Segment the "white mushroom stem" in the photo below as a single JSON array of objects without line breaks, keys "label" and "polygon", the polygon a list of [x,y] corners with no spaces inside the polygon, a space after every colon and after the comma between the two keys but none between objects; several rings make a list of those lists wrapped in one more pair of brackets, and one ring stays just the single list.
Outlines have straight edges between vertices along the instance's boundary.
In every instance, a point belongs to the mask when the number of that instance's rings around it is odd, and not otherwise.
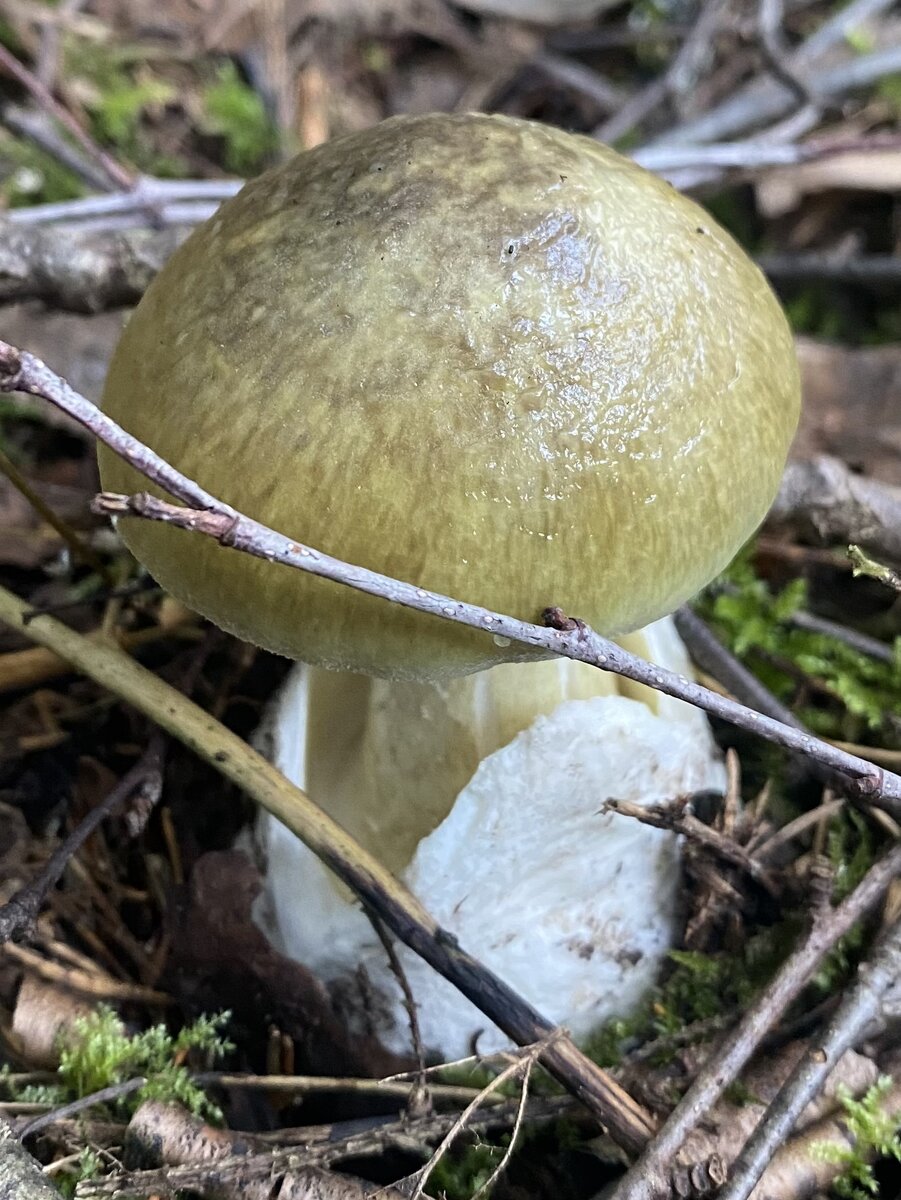
[{"label": "white mushroom stem", "polygon": [[[725,778],[703,713],[646,688],[563,658],[545,662],[505,665],[471,676],[435,684],[391,682],[297,666],[273,707],[268,731],[274,763],[403,879],[443,926],[540,1009],[583,1037],[605,1019],[633,1008],[653,981],[678,929],[678,847],[672,835],[599,811],[608,797],[650,805],[689,791],[722,789]],[[312,854],[278,823],[266,816],[258,833],[266,858],[266,890],[259,917],[281,949],[310,966],[343,997],[351,1020],[376,1032],[393,1050],[409,1050],[409,1033],[398,989],[380,944],[362,911]],[[406,952],[401,956],[417,1001],[425,1046],[444,1057],[464,1056],[477,1032],[483,1052],[507,1045],[505,1037],[418,958]],[[629,649],[681,673],[689,672],[688,656],[668,618],[622,640]]]}]

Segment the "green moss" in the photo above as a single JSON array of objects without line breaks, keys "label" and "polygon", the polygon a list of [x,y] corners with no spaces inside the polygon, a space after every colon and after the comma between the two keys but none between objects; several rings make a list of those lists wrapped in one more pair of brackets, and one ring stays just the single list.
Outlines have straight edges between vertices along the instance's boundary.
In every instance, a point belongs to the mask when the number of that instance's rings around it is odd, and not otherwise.
[{"label": "green moss", "polygon": [[56,1178],[55,1183],[61,1193],[64,1197],[74,1197],[79,1183],[96,1178],[103,1170],[103,1160],[100,1154],[89,1147],[85,1147],[81,1152],[73,1168]]},{"label": "green moss", "polygon": [[828,290],[820,286],[801,286],[784,303],[785,311],[794,332],[837,341],[857,338],[851,336],[846,322],[833,304]]},{"label": "green moss", "polygon": [[608,1068],[616,1066],[631,1047],[659,1040],[660,1046],[654,1061],[663,1064],[671,1059],[676,1047],[676,1035],[695,1025],[746,1007],[772,976],[793,946],[800,926],[800,918],[790,915],[778,924],[760,929],[748,936],[740,952],[711,954],[682,950],[670,951],[672,968],[665,980],[653,990],[635,1013],[606,1022],[583,1046],[587,1054],[600,1065]]},{"label": "green moss", "polygon": [[277,149],[278,142],[276,129],[266,110],[261,98],[240,76],[234,64],[228,60],[217,68],[215,80],[202,90],[202,101],[204,113],[203,126],[206,132],[222,138],[224,144],[223,161],[227,169],[243,176],[250,176],[258,173]]},{"label": "green moss", "polygon": [[73,1023],[60,1054],[58,1083],[14,1089],[8,1086],[3,1090],[16,1093],[10,1099],[59,1105],[91,1095],[103,1089],[139,1076],[147,1078],[144,1087],[109,1106],[121,1118],[126,1118],[145,1100],[150,1098],[178,1102],[196,1114],[211,1119],[222,1118],[219,1110],[192,1080],[185,1062],[189,1054],[200,1055],[208,1061],[217,1059],[232,1048],[221,1032],[230,1017],[227,1013],[201,1017],[173,1036],[163,1025],[154,1025],[140,1033],[128,1034],[117,1013],[102,1005],[96,1012]]},{"label": "green moss", "polygon": [[835,1193],[850,1200],[867,1200],[879,1194],[879,1186],[870,1163],[873,1158],[901,1160],[901,1138],[898,1133],[900,1123],[898,1116],[885,1110],[884,1099],[894,1085],[891,1077],[881,1076],[859,1101],[843,1085],[836,1091],[844,1112],[844,1122],[854,1143],[852,1147],[826,1142],[817,1143],[813,1148],[814,1155],[822,1160],[842,1165],[842,1173],[832,1186]]},{"label": "green moss", "polygon": [[806,604],[806,586],[803,580],[796,580],[778,593],[771,592],[766,583],[756,577],[745,554],[699,600],[698,609],[733,653],[753,671],[782,702],[792,704],[801,677],[815,684],[815,695],[796,710],[800,719],[814,731],[827,737],[855,742],[876,737],[882,745],[891,745],[898,737],[891,719],[901,699],[901,667],[897,653],[893,662],[885,663],[860,653],[833,636],[794,627],[789,619]]},{"label": "green moss", "polygon": [[462,1149],[454,1147],[442,1157],[429,1177],[428,1189],[430,1194],[450,1200],[469,1200],[478,1190],[484,1186],[497,1166],[504,1152],[504,1146],[479,1141]]},{"label": "green moss", "polygon": [[69,77],[78,83],[81,101],[90,118],[91,132],[96,139],[142,171],[162,177],[186,174],[186,165],[179,156],[161,152],[148,127],[148,117],[178,100],[178,92],[174,84],[163,76],[141,47],[98,45],[70,37],[65,44],[65,69]]}]

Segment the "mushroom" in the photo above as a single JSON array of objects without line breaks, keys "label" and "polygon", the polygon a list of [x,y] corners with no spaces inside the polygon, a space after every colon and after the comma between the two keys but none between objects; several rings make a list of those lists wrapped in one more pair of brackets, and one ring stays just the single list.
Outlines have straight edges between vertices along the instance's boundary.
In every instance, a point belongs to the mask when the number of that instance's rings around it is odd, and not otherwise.
[{"label": "mushroom", "polygon": [[[440,924],[548,1017],[582,1038],[608,1018],[627,1014],[644,997],[677,937],[681,913],[678,840],[664,832],[600,810],[609,797],[649,805],[680,795],[725,790],[725,772],[701,710],[569,659],[535,663],[503,665],[469,676],[431,683],[372,679],[297,664],[277,696],[259,735],[261,748],[288,778],[305,789],[402,879]],[[312,969],[331,988],[348,1020],[400,1055],[410,1050],[409,1022],[402,992],[377,934],[346,888],[279,821],[262,816],[251,844],[264,864],[264,891],[257,918],[278,949]],[[418,1005],[423,1044],[437,1057],[451,1061],[469,1054],[475,1040],[484,1054],[506,1047],[510,1041],[451,986],[404,946],[395,947]],[[688,660],[670,617],[622,640],[628,649],[682,674],[690,671]]]},{"label": "mushroom", "polygon": [[[156,279],[128,323],[110,367],[103,404],[116,420],[202,485],[250,516],[345,560],[528,620],[553,603],[614,637],[659,621],[720,571],[761,521],[775,493],[799,411],[798,372],[788,325],[762,274],[707,213],[654,176],[586,137],[507,117],[468,114],[399,118],[320,146],[250,183],[183,244]],[[358,782],[343,791],[322,783],[341,818],[398,870],[494,759],[519,745],[525,762],[560,710],[540,698],[572,688],[598,720],[606,676],[540,661],[540,652],[147,523],[133,522],[122,530],[129,547],[167,589],[232,633],[307,664],[298,677],[319,736],[291,735],[324,755],[304,753],[303,775],[314,798],[329,761],[360,771],[361,755],[405,751],[398,739],[364,744],[381,686],[409,722],[420,720],[393,685],[437,686],[449,767],[432,798],[428,753],[418,761],[412,810],[379,810]],[[469,716],[457,740],[447,735],[452,695],[470,707],[489,694],[494,734]],[[103,487],[126,492],[146,486],[130,467],[100,448]],[[507,672],[503,686],[458,678],[494,667]],[[327,674],[313,668],[377,677],[387,683]],[[678,778],[709,778],[696,762]]]}]

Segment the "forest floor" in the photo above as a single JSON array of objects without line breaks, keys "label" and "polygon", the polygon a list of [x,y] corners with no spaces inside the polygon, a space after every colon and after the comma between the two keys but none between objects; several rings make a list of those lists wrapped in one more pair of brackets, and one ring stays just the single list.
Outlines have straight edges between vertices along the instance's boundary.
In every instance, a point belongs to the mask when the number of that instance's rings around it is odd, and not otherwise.
[{"label": "forest floor", "polygon": [[[241,739],[250,740],[289,665],[218,630],[157,589],[90,504],[99,488],[93,436],[44,398],[0,387],[0,1186],[14,1200],[50,1196],[359,1197],[374,1183],[381,1193],[471,1199],[489,1182],[496,1200],[714,1194],[746,1197],[765,1167],[761,1196],[901,1195],[901,1060],[893,985],[901,962],[897,844],[901,829],[901,539],[901,11],[888,1],[640,0],[569,20],[564,0],[507,16],[437,0],[156,0],[0,0],[0,338],[40,358],[94,403],[125,316],[174,246],[241,180],[295,153],[396,114],[480,109],[540,120],[608,142],[696,197],[760,264],[781,299],[795,334],[805,393],[802,422],[775,511],[735,564],[679,620],[702,685],[791,725],[813,747],[789,754],[718,715],[712,724],[731,771],[729,796],[690,812],[675,800],[656,819],[683,835],[684,937],[645,1005],[598,1030],[581,1065],[546,1073],[554,1038],[423,1077],[415,1058],[393,1055],[344,1020],[335,996],[306,969],[275,951],[251,919],[259,871],[234,843],[253,820],[254,804],[210,752],[203,757],[102,668],[109,652],[140,665]],[[701,1099],[693,1118],[678,1108],[672,1138],[654,1140],[639,1172],[622,1173],[637,1151],[621,1100],[583,1105],[570,1095],[584,1079],[614,1083],[658,1127],[692,1085]],[[851,786],[842,771],[852,757],[874,765],[865,786]],[[846,755],[824,779],[823,745]],[[44,613],[75,633],[66,641]]]}]

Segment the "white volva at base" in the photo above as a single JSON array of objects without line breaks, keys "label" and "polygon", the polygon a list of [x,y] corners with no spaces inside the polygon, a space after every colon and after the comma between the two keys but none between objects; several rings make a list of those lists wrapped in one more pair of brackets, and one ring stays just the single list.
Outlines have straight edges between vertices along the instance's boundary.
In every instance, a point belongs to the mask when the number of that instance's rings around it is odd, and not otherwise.
[{"label": "white volva at base", "polygon": [[[548,1017],[583,1038],[606,1019],[632,1010],[653,983],[679,932],[679,847],[672,835],[599,810],[609,797],[649,805],[699,790],[724,790],[725,776],[704,715],[678,702],[655,697],[656,715],[643,701],[614,694],[565,701],[484,758],[442,822],[420,842],[402,878],[441,925],[458,937],[460,943]],[[387,1047],[402,1053],[410,1050],[409,1024],[385,952],[363,912],[306,847],[275,819],[263,815],[256,836],[265,860],[265,890],[257,916],[275,944],[329,983],[355,1028],[373,1030]],[[471,1054],[474,1038],[481,1054],[509,1046],[508,1038],[411,951],[398,947],[418,1008],[425,1048],[447,1060]],[[298,664],[275,703],[267,733],[274,762],[293,782],[306,787],[311,749],[298,731],[307,728],[310,670]],[[646,651],[661,665],[686,673],[685,651],[668,620],[643,631]],[[312,797],[327,808],[329,797]]]}]

